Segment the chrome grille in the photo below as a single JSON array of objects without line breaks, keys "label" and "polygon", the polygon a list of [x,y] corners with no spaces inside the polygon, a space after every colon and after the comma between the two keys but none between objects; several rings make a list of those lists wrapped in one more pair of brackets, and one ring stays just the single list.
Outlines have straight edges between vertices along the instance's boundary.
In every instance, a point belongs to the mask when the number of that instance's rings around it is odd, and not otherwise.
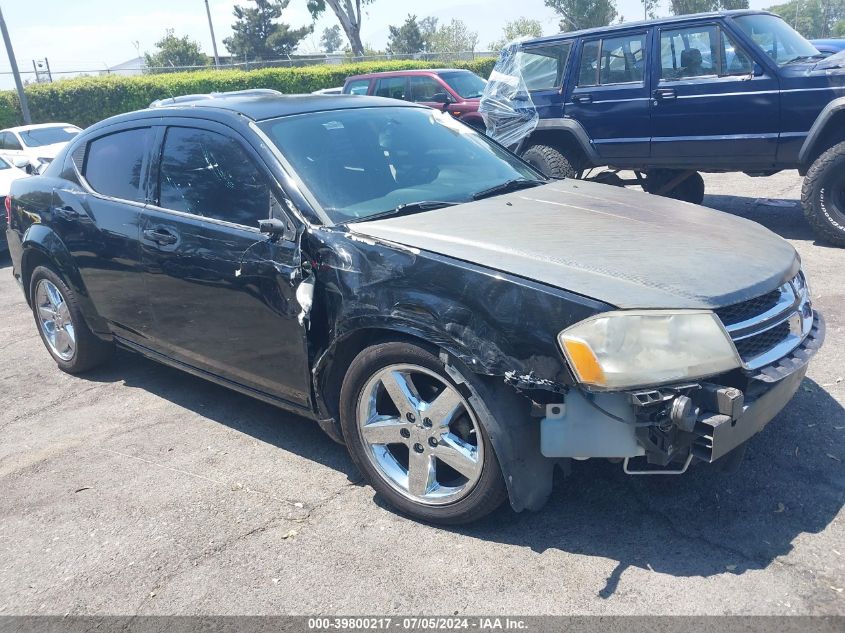
[{"label": "chrome grille", "polygon": [[813,317],[808,290],[802,273],[799,273],[793,280],[770,292],[747,301],[715,310],[733,341],[745,368],[756,369],[776,361],[795,349],[811,330]]}]

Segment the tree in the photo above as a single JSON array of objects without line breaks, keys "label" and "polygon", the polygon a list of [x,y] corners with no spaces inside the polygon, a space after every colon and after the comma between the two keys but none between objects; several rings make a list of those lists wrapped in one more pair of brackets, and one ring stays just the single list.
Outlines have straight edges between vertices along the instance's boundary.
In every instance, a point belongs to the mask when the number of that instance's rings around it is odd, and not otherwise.
[{"label": "tree", "polygon": [[673,15],[683,15],[722,10],[746,9],[749,8],[749,0],[670,0],[670,10]]},{"label": "tree", "polygon": [[434,41],[434,36],[437,31],[439,21],[437,17],[429,16],[419,21],[419,26],[424,44],[424,50],[428,52],[433,51]]},{"label": "tree", "polygon": [[845,5],[839,0],[798,0],[792,0],[786,4],[771,6],[767,10],[782,16],[789,24],[805,37],[809,39],[824,38],[845,34]]},{"label": "tree", "polygon": [[387,47],[387,52],[391,54],[412,54],[424,51],[426,43],[424,39],[415,15],[409,14],[404,23],[400,27],[393,26],[389,26],[389,37]]},{"label": "tree", "polygon": [[303,38],[313,31],[313,25],[294,30],[287,24],[275,21],[280,19],[283,11],[289,4],[290,0],[252,0],[256,6],[250,7],[234,6],[234,13],[236,20],[232,27],[233,35],[222,41],[231,54],[239,58],[267,60],[288,57],[297,47]]},{"label": "tree", "polygon": [[338,24],[324,29],[321,39],[321,45],[325,51],[325,52],[330,54],[340,49],[342,45],[341,30]]},{"label": "tree", "polygon": [[641,0],[643,7],[644,19],[655,19],[657,16],[656,11],[659,4],[659,0]]},{"label": "tree", "polygon": [[564,17],[560,22],[561,31],[567,31],[595,27],[607,26],[617,17],[617,10],[615,0],[545,0],[545,4]]},{"label": "tree", "polygon": [[539,37],[543,35],[542,24],[538,20],[521,17],[516,20],[507,23],[503,30],[503,38],[491,43],[489,47],[491,51],[496,51],[502,49],[507,43],[522,37]]},{"label": "tree", "polygon": [[327,6],[334,12],[349,41],[353,54],[360,57],[366,53],[361,40],[362,6],[373,2],[376,0],[308,0],[307,7],[315,21],[325,10]]},{"label": "tree", "polygon": [[197,42],[190,40],[188,36],[176,37],[173,29],[166,29],[165,34],[156,44],[158,50],[152,54],[148,52],[144,54],[146,67],[150,69],[155,69],[156,72],[167,72],[167,68],[173,69],[177,67],[194,66],[203,66],[208,64],[208,57],[202,53],[200,46]]},{"label": "tree", "polygon": [[450,23],[440,26],[434,34],[432,38],[432,51],[439,53],[456,53],[461,52],[474,51],[478,43],[478,33],[470,30],[463,21],[456,19],[452,19]]}]

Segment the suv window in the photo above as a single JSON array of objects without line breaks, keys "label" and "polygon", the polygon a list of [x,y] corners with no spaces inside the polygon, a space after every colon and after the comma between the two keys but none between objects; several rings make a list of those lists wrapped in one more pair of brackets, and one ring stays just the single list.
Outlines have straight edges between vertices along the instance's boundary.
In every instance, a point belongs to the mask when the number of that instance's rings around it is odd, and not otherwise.
[{"label": "suv window", "polygon": [[741,50],[741,49],[731,37],[722,30],[721,33],[721,54],[720,75],[745,75],[753,72],[753,62],[749,56]]},{"label": "suv window", "polygon": [[84,165],[83,174],[90,187],[98,193],[123,200],[142,201],[147,197],[141,187],[144,158],[155,137],[151,128],[137,128],[114,133],[95,139],[89,143]]},{"label": "suv window", "polygon": [[383,97],[405,100],[406,81],[406,77],[391,77],[379,79],[376,84],[375,95]]},{"label": "suv window", "polygon": [[259,220],[269,218],[271,193],[266,180],[244,150],[232,139],[215,132],[194,128],[172,127],[167,130],[163,148],[159,176],[160,198],[159,206],[200,216],[255,227]]},{"label": "suv window", "polygon": [[445,93],[446,91],[442,85],[431,77],[423,76],[412,76],[410,79],[410,100],[416,102],[432,102],[435,94],[440,93]]},{"label": "suv window", "polygon": [[579,77],[579,86],[604,85],[626,83],[643,83],[645,65],[646,33],[635,33],[622,36],[585,42],[582,49]]},{"label": "suv window", "polygon": [[713,25],[703,25],[684,29],[661,30],[661,63],[663,79],[674,79],[705,76],[718,74],[717,57],[716,51],[719,40],[717,28]]},{"label": "suv window", "polygon": [[572,42],[568,41],[552,45],[527,48],[519,52],[519,65],[524,80],[529,91],[553,89],[558,88],[562,85],[563,76],[567,60],[572,47]]},{"label": "suv window", "polygon": [[4,132],[0,138],[0,149],[9,150],[21,150],[22,148],[21,144],[12,132]]},{"label": "suv window", "polygon": [[369,79],[363,79],[361,80],[357,80],[351,81],[347,84],[346,89],[346,94],[361,95],[365,95],[368,93],[370,81]]}]

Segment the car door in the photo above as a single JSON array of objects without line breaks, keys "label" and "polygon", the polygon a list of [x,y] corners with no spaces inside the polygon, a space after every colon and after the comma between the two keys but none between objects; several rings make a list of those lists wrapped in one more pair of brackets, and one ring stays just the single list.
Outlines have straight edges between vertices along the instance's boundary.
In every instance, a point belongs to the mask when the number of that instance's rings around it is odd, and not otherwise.
[{"label": "car door", "polygon": [[75,149],[66,161],[63,176],[68,185],[54,189],[51,225],[71,254],[85,285],[87,292],[99,314],[109,322],[114,333],[121,338],[141,343],[146,341],[152,321],[143,280],[139,243],[141,215],[147,199],[148,170],[154,144],[155,129],[138,121],[110,128]]},{"label": "car door", "polygon": [[301,311],[294,292],[301,280],[300,253],[296,239],[273,239],[259,232],[258,222],[271,216],[291,222],[276,200],[285,199],[256,153],[237,133],[221,124],[188,122],[167,127],[154,171],[157,183],[155,202],[146,209],[142,225],[142,257],[155,325],[155,347],[169,358],[303,408],[310,404],[310,387],[305,331],[297,319]]},{"label": "car door", "polygon": [[0,150],[2,150],[4,154],[15,156],[24,155],[23,147],[16,135],[13,132],[7,131],[0,134]]},{"label": "car door", "polygon": [[394,76],[392,77],[381,77],[376,80],[374,90],[374,95],[377,96],[402,100],[408,100],[408,76]]},{"label": "car door", "polygon": [[779,88],[777,78],[767,73],[722,25],[715,22],[683,26],[668,25],[659,28],[653,65],[652,82],[652,163],[676,163],[679,159],[699,159],[710,164],[745,162],[765,162],[774,160],[777,147],[779,127]]},{"label": "car door", "polygon": [[582,40],[576,82],[567,95],[565,113],[582,124],[600,156],[611,161],[616,158],[634,160],[648,157],[651,137],[650,102],[648,87],[648,55],[651,30],[638,30],[623,34]]},{"label": "car door", "polygon": [[444,96],[452,103],[459,101],[459,98],[440,80],[430,76],[422,75],[409,76],[409,87],[408,100],[417,103],[438,109],[445,110],[448,104]]}]

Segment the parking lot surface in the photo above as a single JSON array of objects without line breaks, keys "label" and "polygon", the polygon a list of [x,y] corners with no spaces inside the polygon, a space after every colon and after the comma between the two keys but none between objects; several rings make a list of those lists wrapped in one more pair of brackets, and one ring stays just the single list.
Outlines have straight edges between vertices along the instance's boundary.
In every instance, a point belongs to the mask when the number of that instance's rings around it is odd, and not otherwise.
[{"label": "parking lot surface", "polygon": [[845,614],[845,317],[845,250],[816,244],[798,205],[801,178],[790,172],[757,179],[736,175],[708,175],[706,205],[760,222],[793,243],[801,254],[816,304],[827,318],[827,341],[794,400],[749,446],[745,461],[736,473],[701,464],[681,477],[626,477],[619,465],[596,460],[574,464],[571,478],[559,480],[547,506],[541,512],[516,514],[505,506],[481,523],[456,529],[433,528],[395,515],[362,481],[345,452],[309,422],[188,375],[121,351],[110,366],[79,378],[60,373],[41,344],[31,314],[12,276],[7,255],[0,260],[0,614]]}]

